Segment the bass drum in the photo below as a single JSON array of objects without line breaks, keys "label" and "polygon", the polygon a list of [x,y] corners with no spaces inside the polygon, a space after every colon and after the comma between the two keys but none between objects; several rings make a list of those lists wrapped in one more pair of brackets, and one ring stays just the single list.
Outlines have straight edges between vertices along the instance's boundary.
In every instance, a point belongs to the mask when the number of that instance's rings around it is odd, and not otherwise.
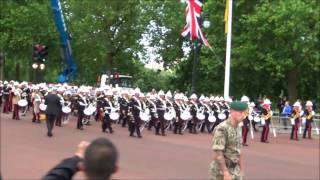
[{"label": "bass drum", "polygon": [[254,122],[258,123],[259,122],[262,120],[257,116],[253,118]]},{"label": "bass drum", "polygon": [[164,119],[168,121],[170,121],[174,118],[173,114],[172,114],[168,112],[167,111],[164,115]]},{"label": "bass drum", "polygon": [[27,100],[23,99],[22,99],[18,101],[18,105],[21,107],[24,107],[28,105],[28,104]]},{"label": "bass drum", "polygon": [[170,112],[174,118],[175,117],[177,116],[176,113],[176,112],[174,108],[172,108],[171,107]]},{"label": "bass drum", "polygon": [[111,112],[110,115],[110,119],[114,121],[117,121],[118,120],[120,116],[119,113],[115,112]]},{"label": "bass drum", "polygon": [[92,109],[89,107],[85,109],[84,110],[84,114],[87,116],[91,116],[93,113]]},{"label": "bass drum", "polygon": [[183,121],[187,121],[191,119],[192,118],[190,112],[188,111],[183,111],[180,116],[180,117]]},{"label": "bass drum", "polygon": [[196,116],[198,120],[203,121],[205,119],[205,115],[202,113],[197,113]]},{"label": "bass drum", "polygon": [[88,105],[90,106],[87,108],[91,109],[89,110],[92,111],[93,114],[96,110],[96,107],[92,105]]},{"label": "bass drum", "polygon": [[208,120],[210,120],[208,121],[212,123],[216,122],[216,117],[213,115],[209,115]]},{"label": "bass drum", "polygon": [[220,113],[219,112],[218,117],[220,120],[225,120],[226,119],[226,115],[224,113]]},{"label": "bass drum", "polygon": [[46,111],[47,105],[46,105],[43,103],[42,103],[39,105],[39,109],[42,111]]},{"label": "bass drum", "polygon": [[144,112],[140,111],[139,116],[142,121],[147,122],[150,120],[150,117],[148,113],[146,112]]},{"label": "bass drum", "polygon": [[69,114],[71,112],[71,108],[67,106],[66,106],[62,108],[62,112],[66,114]]}]

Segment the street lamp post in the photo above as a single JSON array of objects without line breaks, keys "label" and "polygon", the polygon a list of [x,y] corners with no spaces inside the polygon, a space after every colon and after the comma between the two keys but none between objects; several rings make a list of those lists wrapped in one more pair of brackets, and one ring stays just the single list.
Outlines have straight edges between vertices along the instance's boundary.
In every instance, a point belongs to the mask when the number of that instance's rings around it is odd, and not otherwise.
[{"label": "street lamp post", "polygon": [[[195,40],[193,44],[193,56],[194,54],[193,61],[192,76],[191,93],[196,93],[197,91],[196,87],[198,71],[198,65],[200,61],[200,58],[199,60],[202,44],[200,43],[197,42],[199,41]],[[208,14],[206,12],[204,15],[204,19],[203,24],[201,20],[200,25],[201,26],[202,26],[207,29],[208,28],[210,27],[210,22],[208,18]]]},{"label": "street lamp post", "polygon": [[35,83],[39,83],[40,78],[42,79],[42,75],[41,78],[40,76],[39,78],[40,74],[39,72],[44,70],[45,68],[45,64],[43,63],[33,62],[32,67],[35,72],[35,77],[36,75],[35,79]]}]

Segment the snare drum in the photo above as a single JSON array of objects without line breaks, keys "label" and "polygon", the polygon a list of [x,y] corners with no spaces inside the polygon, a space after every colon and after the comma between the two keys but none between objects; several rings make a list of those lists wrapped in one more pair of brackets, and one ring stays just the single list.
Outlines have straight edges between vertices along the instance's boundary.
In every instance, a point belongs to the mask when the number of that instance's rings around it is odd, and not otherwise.
[{"label": "snare drum", "polygon": [[46,111],[47,105],[46,105],[43,103],[42,103],[39,105],[39,109],[42,111]]},{"label": "snare drum", "polygon": [[28,104],[27,100],[23,99],[22,99],[18,101],[18,105],[21,107],[24,107],[28,105]]},{"label": "snare drum", "polygon": [[62,112],[66,114],[69,114],[71,112],[71,108],[67,106],[66,106],[62,108]]}]

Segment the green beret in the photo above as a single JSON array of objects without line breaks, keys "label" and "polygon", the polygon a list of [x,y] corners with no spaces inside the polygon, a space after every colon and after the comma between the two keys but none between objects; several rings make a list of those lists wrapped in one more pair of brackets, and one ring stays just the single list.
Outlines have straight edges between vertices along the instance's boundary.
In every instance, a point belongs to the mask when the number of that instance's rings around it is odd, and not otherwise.
[{"label": "green beret", "polygon": [[248,107],[247,103],[245,102],[237,101],[235,101],[230,104],[230,109],[238,111],[243,111],[247,109]]}]

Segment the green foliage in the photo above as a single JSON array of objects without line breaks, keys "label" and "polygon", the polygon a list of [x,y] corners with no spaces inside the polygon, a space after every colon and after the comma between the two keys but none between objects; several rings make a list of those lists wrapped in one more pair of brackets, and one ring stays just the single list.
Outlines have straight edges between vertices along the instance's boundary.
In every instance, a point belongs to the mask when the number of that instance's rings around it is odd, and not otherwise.
[{"label": "green foliage", "polygon": [[175,90],[175,86],[172,84],[170,84],[172,76],[173,76],[171,72],[159,71],[148,69],[143,68],[140,72],[135,78],[134,85],[136,87],[140,87],[141,91],[145,92],[149,92],[153,89],[160,90],[168,91],[169,90]]},{"label": "green foliage", "polygon": [[[185,47],[192,48],[192,43],[182,38],[180,34],[185,22],[185,5],[179,2],[170,0],[158,1],[124,1],[60,0],[63,8],[66,25],[72,37],[72,48],[79,70],[75,83],[94,84],[97,76],[104,72],[116,69],[122,74],[131,74],[134,78],[134,84],[144,91],[154,89],[190,91],[193,61],[193,54],[184,52]],[[237,0],[233,12],[233,16],[230,95],[238,97],[244,94],[254,98],[265,95],[271,98],[277,98],[282,90],[293,99],[298,98],[320,98],[320,82],[318,78],[320,74],[319,45],[320,31],[319,16],[320,8],[319,3],[315,0],[254,1]],[[49,1],[39,0],[23,0],[17,1],[1,1],[0,36],[0,51],[6,52],[7,58],[5,69],[7,79],[16,79],[15,65],[20,63],[20,80],[32,80],[31,61],[32,43],[41,42],[49,46],[49,52],[45,75],[45,81],[53,82],[62,70],[64,61],[61,54],[59,38],[54,22],[53,15]],[[211,25],[209,29],[202,29],[213,49],[202,47],[199,58],[197,87],[198,93],[211,94],[223,94],[226,44],[226,36],[224,32],[224,1],[206,0],[204,4],[203,11],[209,14]],[[166,70],[161,72],[146,69],[139,59],[141,55],[144,62],[148,62],[147,51],[141,43],[142,38],[147,39],[157,54],[157,59],[163,62]]]}]

